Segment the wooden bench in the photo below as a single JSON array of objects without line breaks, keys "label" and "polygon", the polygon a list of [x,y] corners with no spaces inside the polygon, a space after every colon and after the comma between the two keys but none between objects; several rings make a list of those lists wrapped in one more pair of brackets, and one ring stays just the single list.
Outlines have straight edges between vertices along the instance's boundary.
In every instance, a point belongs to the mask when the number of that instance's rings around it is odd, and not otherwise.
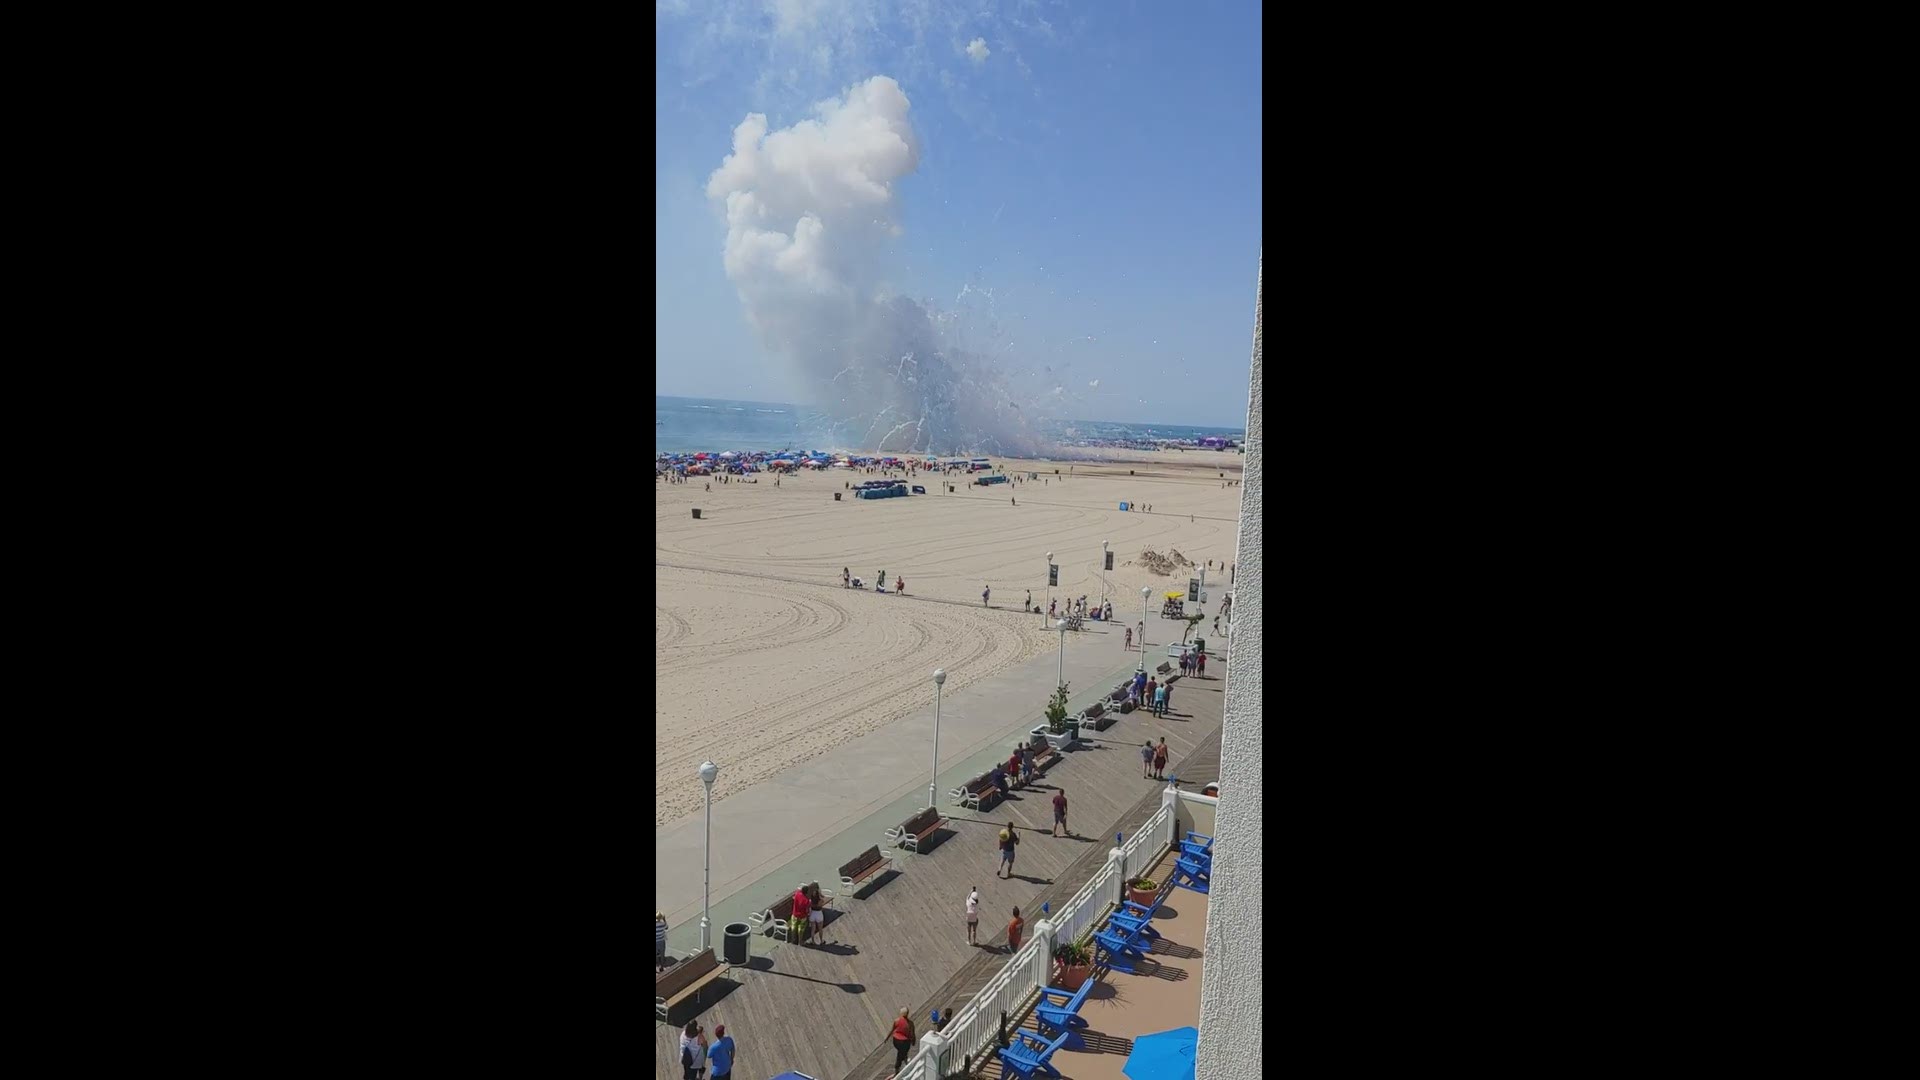
[{"label": "wooden bench", "polygon": [[1165,675],[1172,671],[1172,664],[1169,662],[1162,662],[1156,670],[1160,674]]},{"label": "wooden bench", "polygon": [[1044,748],[1036,751],[1034,757],[1034,771],[1036,775],[1044,772],[1053,764],[1059,761],[1061,756],[1057,749],[1049,744]]},{"label": "wooden bench", "polygon": [[967,809],[985,809],[985,805],[1000,793],[1000,788],[993,787],[993,780],[989,780],[990,773],[983,773],[950,792],[955,800]]},{"label": "wooden bench", "polygon": [[702,989],[709,983],[725,974],[730,969],[719,962],[713,948],[706,948],[670,970],[656,975],[656,1019],[671,1023],[671,1010],[688,997],[697,998]]},{"label": "wooden bench", "polygon": [[788,922],[793,912],[793,898],[790,892],[781,897],[779,901],[759,911],[750,913],[746,919],[756,932],[771,932],[785,941],[788,934]]},{"label": "wooden bench", "polygon": [[885,833],[889,845],[902,846],[918,854],[921,842],[939,828],[946,824],[946,820],[935,807],[922,809],[918,814]]},{"label": "wooden bench", "polygon": [[892,858],[883,853],[877,845],[869,848],[859,856],[840,867],[840,882],[843,892],[850,895],[863,883],[876,875],[882,870],[892,867]]}]

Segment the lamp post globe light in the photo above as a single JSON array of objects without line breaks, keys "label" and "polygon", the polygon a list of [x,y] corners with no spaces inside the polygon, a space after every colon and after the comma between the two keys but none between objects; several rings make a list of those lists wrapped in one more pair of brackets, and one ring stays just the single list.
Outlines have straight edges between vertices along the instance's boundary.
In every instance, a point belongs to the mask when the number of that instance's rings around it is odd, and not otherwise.
[{"label": "lamp post globe light", "polygon": [[936,806],[938,757],[938,747],[941,688],[947,678],[944,669],[936,669],[932,675],[936,690],[934,717],[933,763],[930,776],[928,808]]},{"label": "lamp post globe light", "polygon": [[698,774],[705,788],[705,836],[703,862],[703,891],[702,914],[700,922],[700,948],[704,950],[711,947],[710,932],[710,864],[711,842],[711,795],[714,782],[717,777],[718,767],[709,759],[699,767]]},{"label": "lamp post globe light", "polygon": [[1143,614],[1141,639],[1141,657],[1138,670],[1144,672],[1146,668],[1146,645],[1144,629],[1147,623],[1150,596],[1152,591],[1150,586],[1143,586],[1141,590],[1143,605]]}]

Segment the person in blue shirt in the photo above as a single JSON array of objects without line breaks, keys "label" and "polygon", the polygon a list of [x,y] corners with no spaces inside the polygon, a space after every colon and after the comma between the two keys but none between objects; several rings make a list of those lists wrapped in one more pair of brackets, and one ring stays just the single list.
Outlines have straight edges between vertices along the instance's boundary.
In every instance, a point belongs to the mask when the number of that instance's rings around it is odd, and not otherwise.
[{"label": "person in blue shirt", "polygon": [[736,1053],[735,1041],[727,1033],[726,1025],[717,1025],[715,1029],[716,1041],[709,1047],[708,1054],[711,1070],[711,1080],[727,1080],[732,1070]]}]

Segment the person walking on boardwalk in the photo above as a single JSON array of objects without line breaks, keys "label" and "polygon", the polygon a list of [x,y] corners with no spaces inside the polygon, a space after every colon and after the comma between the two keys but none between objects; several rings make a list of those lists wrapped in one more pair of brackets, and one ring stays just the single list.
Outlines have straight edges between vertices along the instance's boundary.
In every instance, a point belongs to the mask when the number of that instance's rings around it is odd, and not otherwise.
[{"label": "person walking on boardwalk", "polygon": [[892,1042],[896,1051],[895,1074],[904,1068],[915,1042],[914,1026],[910,1018],[910,1009],[903,1007],[900,1011],[899,1017],[894,1021],[891,1031]]},{"label": "person walking on boardwalk", "polygon": [[706,1066],[707,1048],[701,1027],[696,1020],[689,1020],[682,1033],[679,1044],[684,1080],[699,1080]]},{"label": "person walking on boardwalk", "polygon": [[1154,714],[1159,717],[1164,717],[1167,711],[1168,687],[1163,684],[1157,688],[1154,706]]},{"label": "person walking on boardwalk", "polygon": [[1151,766],[1153,751],[1151,740],[1144,742],[1141,751],[1141,755],[1143,766],[1143,778],[1151,778]]},{"label": "person walking on boardwalk", "polygon": [[1156,780],[1164,779],[1164,773],[1168,757],[1168,748],[1165,742],[1166,737],[1162,736],[1159,744],[1155,747],[1154,764],[1154,776]]},{"label": "person walking on boardwalk", "polygon": [[1204,674],[1206,663],[1206,655],[1203,651],[1196,655],[1196,672],[1198,676],[1204,678]]},{"label": "person walking on boardwalk", "polygon": [[792,898],[792,913],[789,924],[789,939],[797,943],[805,943],[804,936],[809,928],[811,909],[811,901],[804,888],[797,888]]},{"label": "person walking on boardwalk", "polygon": [[1017,952],[1020,947],[1024,923],[1017,906],[1012,909],[1010,921],[1008,925],[1008,945],[1007,950],[1009,954]]},{"label": "person walking on boardwalk", "polygon": [[1171,705],[1172,685],[1164,685],[1165,697],[1165,704],[1163,714],[1164,715],[1171,710]]},{"label": "person walking on boardwalk", "polygon": [[977,945],[977,935],[979,900],[977,886],[970,886],[970,892],[966,899],[965,905],[968,945]]},{"label": "person walking on boardwalk", "polygon": [[1158,680],[1150,675],[1142,693],[1142,702],[1150,711],[1155,709],[1156,694],[1158,689]]},{"label": "person walking on boardwalk", "polygon": [[816,944],[824,943],[824,898],[817,883],[811,883],[804,889],[809,905],[809,935]]},{"label": "person walking on boardwalk", "polygon": [[1057,790],[1052,800],[1054,818],[1053,835],[1058,836],[1064,834],[1070,836],[1070,831],[1067,826],[1067,800],[1063,787]]},{"label": "person walking on boardwalk", "polygon": [[1019,752],[1022,764],[1022,773],[1028,778],[1028,783],[1032,783],[1034,779],[1034,758],[1031,744],[1022,744]]},{"label": "person walking on boardwalk", "polygon": [[[1013,873],[1017,845],[1019,841],[1016,827],[1010,818],[1007,825],[1000,833],[999,839],[1000,849],[1000,861],[1005,870],[1005,877],[1010,878]],[[995,876],[1001,876],[998,870]]]},{"label": "person walking on boardwalk", "polygon": [[736,1056],[736,1047],[735,1040],[726,1034],[726,1025],[716,1025],[715,1032],[716,1038],[708,1051],[708,1058],[711,1064],[711,1080],[729,1080]]}]

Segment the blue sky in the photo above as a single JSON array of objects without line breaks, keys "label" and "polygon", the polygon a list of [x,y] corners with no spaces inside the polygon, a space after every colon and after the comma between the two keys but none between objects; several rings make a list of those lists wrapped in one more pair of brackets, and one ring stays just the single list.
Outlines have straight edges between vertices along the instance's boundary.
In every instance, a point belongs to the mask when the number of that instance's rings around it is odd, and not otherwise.
[{"label": "blue sky", "polygon": [[663,0],[658,4],[656,194],[659,394],[805,402],[820,389],[782,349],[762,344],[723,256],[729,235],[726,213],[705,187],[732,149],[733,129],[756,111],[775,132],[811,116],[813,106],[877,75],[890,77],[907,98],[918,163],[891,183],[893,235],[870,256],[878,281],[952,320],[960,339],[1006,371],[1017,394],[1048,392],[1054,414],[1081,419],[1239,426],[1244,423],[1261,216],[1260,10],[1252,2],[1140,3],[948,2],[944,0]]}]

